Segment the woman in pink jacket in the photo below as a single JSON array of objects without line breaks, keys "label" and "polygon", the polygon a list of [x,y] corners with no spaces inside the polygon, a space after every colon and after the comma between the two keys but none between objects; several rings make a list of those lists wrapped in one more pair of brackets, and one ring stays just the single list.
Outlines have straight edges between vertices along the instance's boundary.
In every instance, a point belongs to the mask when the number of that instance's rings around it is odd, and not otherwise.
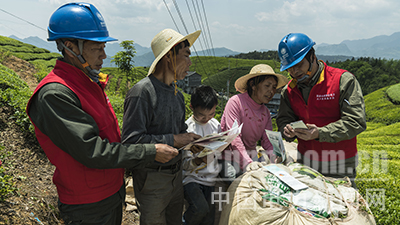
[{"label": "woman in pink jacket", "polygon": [[[261,145],[268,155],[272,157],[272,152],[273,148],[267,137],[265,130],[272,130],[272,125],[270,112],[265,105],[272,99],[278,89],[287,84],[288,80],[285,76],[275,73],[273,69],[268,65],[264,64],[258,64],[252,68],[249,74],[243,76],[236,80],[235,85],[236,90],[241,93],[230,98],[226,105],[221,121],[221,127],[222,131],[230,130],[235,120],[240,124],[243,124],[241,134],[233,141],[228,149],[224,151],[225,166],[227,171],[221,171],[229,174],[221,174],[222,177],[234,178],[242,173],[247,165],[258,158],[256,148],[258,140],[261,140]],[[232,164],[235,169],[236,175],[232,176]],[[226,165],[227,161],[231,165]]]}]

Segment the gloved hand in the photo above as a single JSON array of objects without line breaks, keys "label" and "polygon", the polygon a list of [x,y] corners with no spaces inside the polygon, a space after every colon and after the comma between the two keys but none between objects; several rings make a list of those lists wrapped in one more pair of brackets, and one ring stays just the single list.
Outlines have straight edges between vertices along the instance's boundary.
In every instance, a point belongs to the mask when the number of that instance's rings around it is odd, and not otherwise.
[{"label": "gloved hand", "polygon": [[268,164],[265,162],[259,162],[255,161],[250,163],[246,166],[246,172],[251,171],[257,170],[261,168],[266,165]]}]

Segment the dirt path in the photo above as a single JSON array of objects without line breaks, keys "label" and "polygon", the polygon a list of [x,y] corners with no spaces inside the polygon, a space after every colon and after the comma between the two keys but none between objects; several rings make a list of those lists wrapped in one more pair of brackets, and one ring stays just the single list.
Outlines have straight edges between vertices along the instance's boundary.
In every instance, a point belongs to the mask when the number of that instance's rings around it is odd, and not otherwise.
[{"label": "dirt path", "polygon": [[7,67],[11,69],[15,72],[28,84],[29,88],[33,91],[36,87],[38,83],[36,77],[34,76],[37,72],[34,66],[26,61],[13,56],[10,56],[10,57],[3,61],[2,64]]}]

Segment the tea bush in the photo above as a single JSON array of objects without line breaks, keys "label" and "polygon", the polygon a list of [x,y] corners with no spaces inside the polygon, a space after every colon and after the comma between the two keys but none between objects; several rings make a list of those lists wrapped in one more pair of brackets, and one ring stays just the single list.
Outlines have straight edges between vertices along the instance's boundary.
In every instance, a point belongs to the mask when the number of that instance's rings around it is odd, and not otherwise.
[{"label": "tea bush", "polygon": [[[21,46],[28,45],[24,43],[19,41],[12,38],[7,37],[3,36],[0,36],[0,46]],[[29,45],[32,46],[34,45]]]},{"label": "tea bush", "polygon": [[4,50],[16,53],[22,52],[23,53],[50,53],[50,51],[42,48],[38,48],[34,46],[28,45],[18,46],[14,46],[9,45],[5,46],[2,46],[2,50],[3,48]]},{"label": "tea bush", "polygon": [[42,53],[38,54],[34,53],[28,53],[24,52],[22,53],[18,52],[14,52],[13,55],[21,59],[28,61],[28,62],[38,60],[49,60],[60,57],[60,54],[58,53]]},{"label": "tea bush", "polygon": [[6,152],[3,146],[0,145],[0,196],[0,202],[4,201],[7,198],[14,192],[18,189],[15,188],[15,183],[13,180],[13,176],[7,174],[8,169],[10,165],[11,164],[7,161],[11,158],[12,153],[10,152]]},{"label": "tea bush", "polygon": [[400,128],[400,105],[395,105],[387,96],[391,97],[400,95],[400,90],[395,86],[386,87],[369,94],[365,97],[367,120],[367,130],[358,135],[359,165],[357,168],[357,178],[356,183],[362,196],[369,202],[370,208],[374,215],[377,223],[381,225],[397,224],[398,218],[400,218],[400,187],[399,183],[400,177],[400,136],[399,132]]},{"label": "tea bush", "polygon": [[387,92],[387,95],[391,101],[392,103],[396,104],[400,104],[400,84],[396,84],[396,85],[391,86],[387,89],[386,94]]},{"label": "tea bush", "polygon": [[357,168],[357,176],[356,183],[362,196],[368,200],[371,210],[375,217],[377,224],[397,224],[398,218],[400,218],[400,186],[398,182],[400,179],[400,144],[400,135],[393,135],[400,130],[400,124],[396,123],[388,126],[382,123],[378,124],[372,122],[368,122],[366,131],[358,135],[359,165]]},{"label": "tea bush", "polygon": [[122,127],[124,107],[124,98],[121,97],[117,95],[107,92],[106,93],[111,103],[115,113],[118,120],[119,126],[121,131],[122,131]]},{"label": "tea bush", "polygon": [[383,123],[387,125],[395,123],[400,121],[399,110],[399,106],[392,103],[388,98],[386,93],[389,87],[385,87],[371,93],[364,97],[366,106],[366,111],[367,121],[379,123]]},{"label": "tea bush", "polygon": [[0,64],[0,106],[4,104],[8,104],[14,108],[14,113],[13,117],[16,118],[17,124],[21,126],[23,129],[28,130],[31,125],[30,121],[25,112],[26,105],[32,93],[29,88],[27,84],[23,81],[20,78],[15,72]]}]

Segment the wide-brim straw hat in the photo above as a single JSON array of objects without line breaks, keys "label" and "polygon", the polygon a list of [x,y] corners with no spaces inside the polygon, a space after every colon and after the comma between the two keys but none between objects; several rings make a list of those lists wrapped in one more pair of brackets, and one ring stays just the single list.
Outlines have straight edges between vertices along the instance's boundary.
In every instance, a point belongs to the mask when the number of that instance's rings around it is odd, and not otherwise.
[{"label": "wide-brim straw hat", "polygon": [[156,35],[153,39],[151,43],[151,46],[155,59],[152,64],[149,70],[148,75],[152,74],[154,71],[157,64],[165,54],[167,54],[176,44],[181,42],[187,39],[191,47],[193,44],[199,36],[201,32],[201,30],[199,30],[185,36],[182,35],[174,30],[170,29],[164,29]]},{"label": "wide-brim straw hat", "polygon": [[247,81],[252,78],[263,75],[271,75],[276,76],[278,81],[277,84],[277,89],[281,88],[282,87],[288,83],[288,79],[284,76],[280,74],[276,74],[272,68],[269,65],[265,64],[258,64],[252,68],[249,74],[243,76],[236,80],[235,85],[235,87],[238,92],[243,93],[247,91]]}]

